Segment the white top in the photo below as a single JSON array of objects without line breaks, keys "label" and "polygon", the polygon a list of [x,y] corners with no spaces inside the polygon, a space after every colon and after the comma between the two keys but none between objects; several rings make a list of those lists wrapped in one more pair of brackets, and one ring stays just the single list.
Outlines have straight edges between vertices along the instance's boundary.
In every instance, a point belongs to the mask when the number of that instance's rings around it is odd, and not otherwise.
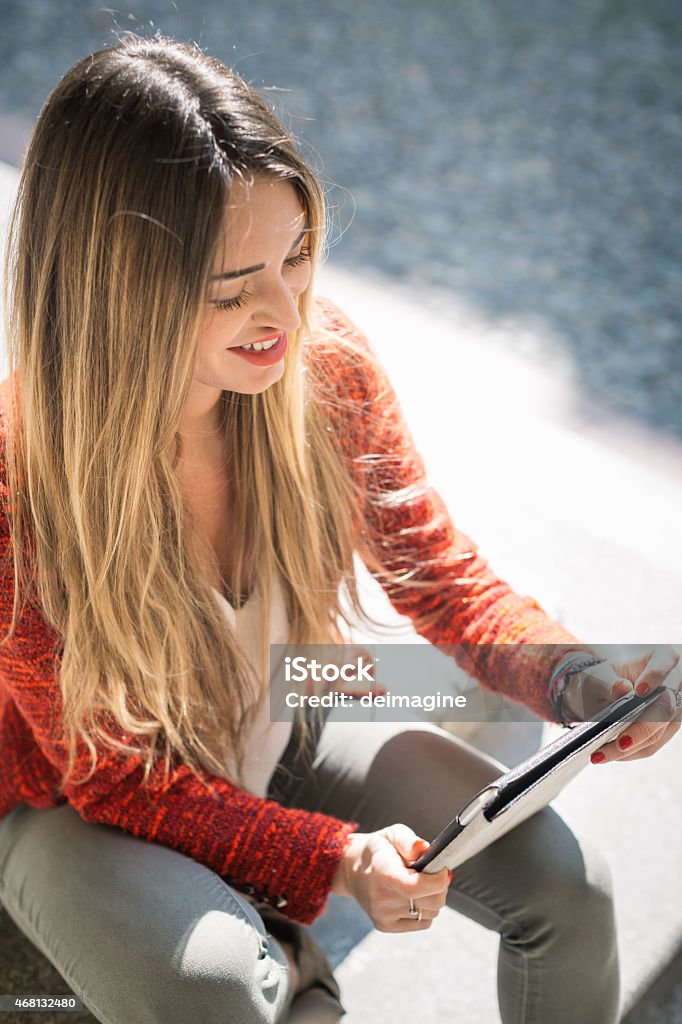
[{"label": "white top", "polygon": [[[247,741],[243,773],[243,787],[255,795],[265,797],[272,774],[288,743],[292,729],[291,722],[271,722],[269,698],[266,691]],[[249,598],[239,610],[232,607],[227,600],[216,588],[212,588],[240,643],[248,657],[258,664],[258,643],[261,620],[261,595],[257,585]],[[280,578],[276,575],[270,623],[270,644],[286,644],[289,639],[289,625]],[[228,755],[227,768],[229,777],[234,778],[234,769],[230,766]]]}]

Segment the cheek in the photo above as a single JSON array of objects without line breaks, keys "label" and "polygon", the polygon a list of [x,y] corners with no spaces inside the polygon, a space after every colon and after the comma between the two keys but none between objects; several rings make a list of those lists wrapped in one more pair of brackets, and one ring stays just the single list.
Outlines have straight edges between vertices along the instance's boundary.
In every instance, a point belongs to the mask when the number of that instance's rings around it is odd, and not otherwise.
[{"label": "cheek", "polygon": [[231,322],[231,317],[220,311],[213,311],[206,316],[198,338],[197,347],[197,359],[208,356],[229,346],[239,332],[240,327]]},{"label": "cheek", "polygon": [[297,296],[301,294],[306,289],[310,283],[312,278],[312,268],[310,263],[307,263],[296,269],[289,280],[289,288],[292,295]]}]

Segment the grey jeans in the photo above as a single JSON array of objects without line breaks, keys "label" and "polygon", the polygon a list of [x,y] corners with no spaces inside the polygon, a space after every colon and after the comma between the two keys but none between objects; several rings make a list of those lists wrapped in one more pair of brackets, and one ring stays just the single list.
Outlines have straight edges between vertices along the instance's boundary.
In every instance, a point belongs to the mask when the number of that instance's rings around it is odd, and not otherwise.
[{"label": "grey jeans", "polygon": [[[91,1011],[103,1024],[174,1024],[275,1024],[286,1020],[291,1000],[287,959],[259,911],[208,868],[168,848],[139,839],[113,827],[84,822],[69,805],[42,811],[21,805],[0,821],[0,898],[16,924],[49,959]],[[499,934],[498,999],[503,1024],[614,1024],[618,1020],[619,978],[610,871],[600,853],[585,839],[576,835],[553,809],[544,809],[455,871],[447,905]],[[396,822],[404,822],[427,840],[436,835],[458,807],[500,771],[501,765],[433,725],[326,723],[317,742],[300,758],[285,758],[272,779],[270,795],[285,803],[357,821],[361,831],[372,831]],[[456,950],[441,952],[455,961],[447,975],[459,986],[467,984],[456,976]]]}]

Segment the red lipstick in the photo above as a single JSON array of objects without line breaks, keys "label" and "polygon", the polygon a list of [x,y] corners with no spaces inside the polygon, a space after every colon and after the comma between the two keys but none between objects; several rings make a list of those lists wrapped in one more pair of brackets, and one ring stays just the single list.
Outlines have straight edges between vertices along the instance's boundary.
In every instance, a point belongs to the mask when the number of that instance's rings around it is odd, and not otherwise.
[{"label": "red lipstick", "polygon": [[268,342],[276,339],[275,343],[272,347],[258,351],[254,349],[245,349],[241,347],[231,347],[228,351],[257,366],[268,366],[273,365],[279,361],[287,351],[288,345],[288,340],[285,331],[278,334],[261,339],[260,338],[258,343]]}]

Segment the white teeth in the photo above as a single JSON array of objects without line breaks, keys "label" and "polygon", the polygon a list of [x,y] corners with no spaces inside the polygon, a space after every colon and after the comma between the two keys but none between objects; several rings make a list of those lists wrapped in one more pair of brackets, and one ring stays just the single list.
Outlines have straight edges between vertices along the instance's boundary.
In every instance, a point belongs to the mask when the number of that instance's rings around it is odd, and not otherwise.
[{"label": "white teeth", "polygon": [[256,343],[240,346],[243,350],[252,351],[258,351],[267,350],[273,347],[277,343],[278,339],[274,339],[269,341],[261,343]]}]

